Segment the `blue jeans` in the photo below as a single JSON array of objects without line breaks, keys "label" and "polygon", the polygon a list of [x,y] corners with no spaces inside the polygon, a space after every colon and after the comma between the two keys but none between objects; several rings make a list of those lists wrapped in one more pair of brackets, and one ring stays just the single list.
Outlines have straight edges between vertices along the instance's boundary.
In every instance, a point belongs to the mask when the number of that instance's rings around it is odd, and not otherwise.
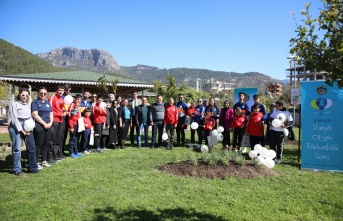
[{"label": "blue jeans", "polygon": [[[36,150],[33,132],[31,132],[28,136],[24,137],[21,132],[18,132],[14,125],[11,123],[8,128],[10,136],[12,143],[12,157],[13,169],[14,173],[17,173],[22,172],[21,157],[21,144],[22,140],[24,140],[26,147],[27,153],[28,167],[28,171],[30,172],[34,172],[38,170],[36,155]],[[22,124],[23,126],[24,121],[20,120],[19,120]]]},{"label": "blue jeans", "polygon": [[146,122],[140,124],[138,133],[137,140],[138,147],[141,147],[141,137],[143,129],[144,127],[144,141],[145,143],[144,144],[146,148],[148,145],[148,134],[149,124]]},{"label": "blue jeans", "polygon": [[156,140],[157,130],[158,132],[158,146],[161,146],[162,144],[162,135],[164,127],[164,122],[163,120],[161,121],[155,121],[153,122],[154,124],[152,128],[152,146],[155,147],[156,145]]},{"label": "blue jeans", "polygon": [[78,153],[78,149],[80,134],[78,131],[78,125],[75,124],[74,127],[74,132],[70,132],[69,147],[70,154],[72,154],[72,153],[76,154]]},{"label": "blue jeans", "polygon": [[83,134],[81,142],[81,151],[86,151],[87,149],[90,136],[91,133],[91,129],[85,129],[83,132]]}]

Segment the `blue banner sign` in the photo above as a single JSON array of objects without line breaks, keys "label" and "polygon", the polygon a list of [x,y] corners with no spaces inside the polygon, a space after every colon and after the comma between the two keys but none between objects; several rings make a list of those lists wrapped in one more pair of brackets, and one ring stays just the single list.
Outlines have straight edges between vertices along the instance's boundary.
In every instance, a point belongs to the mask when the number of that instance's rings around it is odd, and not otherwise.
[{"label": "blue banner sign", "polygon": [[327,85],[324,81],[316,81],[314,82],[301,82],[301,92],[302,96],[301,103],[302,136],[301,147],[301,169],[322,170],[339,171],[343,172],[343,140],[342,136],[343,122],[343,116],[342,112],[343,108],[343,90],[338,88],[336,83],[332,86]]}]

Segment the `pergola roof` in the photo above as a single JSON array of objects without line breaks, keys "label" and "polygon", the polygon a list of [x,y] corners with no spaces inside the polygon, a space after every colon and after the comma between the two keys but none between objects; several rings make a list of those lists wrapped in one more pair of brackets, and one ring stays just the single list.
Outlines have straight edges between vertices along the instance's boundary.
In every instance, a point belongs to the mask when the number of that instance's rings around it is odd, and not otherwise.
[{"label": "pergola roof", "polygon": [[[33,89],[34,90],[42,86],[46,87],[49,92],[54,92],[57,85],[63,84],[68,84],[71,86],[73,94],[74,92],[80,93],[86,90],[90,91],[92,93],[105,93],[101,88],[97,87],[97,82],[99,78],[105,75],[106,79],[110,82],[116,80],[118,80],[116,93],[118,94],[125,95],[130,94],[134,91],[141,91],[146,89],[153,88],[153,85],[137,80],[114,76],[115,75],[104,74],[92,72],[80,71],[68,71],[66,72],[37,73],[33,74],[11,74],[0,76],[0,80],[16,86],[19,86],[25,83],[30,84]],[[109,83],[107,86],[110,90],[112,88]]]}]

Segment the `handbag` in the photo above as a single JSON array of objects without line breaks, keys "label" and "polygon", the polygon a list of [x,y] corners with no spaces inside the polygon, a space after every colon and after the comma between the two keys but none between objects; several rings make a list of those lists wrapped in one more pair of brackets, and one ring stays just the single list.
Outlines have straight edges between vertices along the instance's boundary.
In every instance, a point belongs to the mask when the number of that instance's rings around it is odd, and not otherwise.
[{"label": "handbag", "polygon": [[85,130],[84,120],[83,117],[80,117],[78,120],[78,132],[81,132]]}]

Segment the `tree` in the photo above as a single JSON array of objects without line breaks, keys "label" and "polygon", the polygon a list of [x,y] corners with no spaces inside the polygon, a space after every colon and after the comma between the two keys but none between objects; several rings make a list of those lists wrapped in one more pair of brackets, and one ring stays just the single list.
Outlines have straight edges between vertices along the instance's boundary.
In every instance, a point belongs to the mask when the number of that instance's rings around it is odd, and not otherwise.
[{"label": "tree", "polygon": [[[104,75],[100,77],[99,78],[97,81],[97,87],[101,88],[106,94],[113,93],[115,95],[116,95],[117,85],[119,82],[119,80],[117,79],[111,81],[107,80],[106,76]],[[113,89],[109,91],[108,85],[109,86]]]},{"label": "tree", "polygon": [[343,88],[343,31],[342,27],[343,23],[343,5],[342,0],[322,0],[324,5],[324,9],[321,9],[320,14],[318,18],[313,18],[309,11],[310,7],[310,4],[306,4],[306,9],[301,14],[305,17],[302,21],[304,25],[298,25],[293,13],[292,15],[295,21],[297,28],[295,32],[297,32],[297,37],[290,40],[291,46],[291,54],[296,53],[296,59],[298,63],[306,66],[313,70],[325,71],[329,73],[325,75],[331,79],[326,81],[330,86],[335,80],[338,84],[339,88]]}]

